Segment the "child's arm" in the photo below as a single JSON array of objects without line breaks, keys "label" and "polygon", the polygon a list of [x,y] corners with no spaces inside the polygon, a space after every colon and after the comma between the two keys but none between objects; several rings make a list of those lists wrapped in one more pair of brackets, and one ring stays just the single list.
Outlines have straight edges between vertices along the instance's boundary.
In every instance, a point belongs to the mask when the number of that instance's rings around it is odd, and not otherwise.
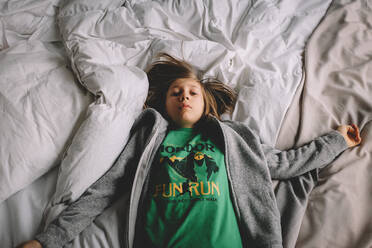
[{"label": "child's arm", "polygon": [[51,223],[43,233],[36,235],[35,239],[18,246],[22,248],[58,247],[62,247],[67,243],[71,241],[82,231],[116,199],[119,195],[118,189],[128,192],[129,185],[130,181],[128,177],[132,176],[135,170],[134,165],[138,162],[139,154],[135,145],[138,141],[144,138],[136,133],[129,141],[127,145],[115,163],[106,174],[97,181],[76,201],[71,204],[60,214],[58,218]]},{"label": "child's arm", "polygon": [[16,247],[19,248],[43,248],[41,244],[36,240],[32,240],[21,244],[18,246]]},{"label": "child's arm", "polygon": [[342,125],[337,128],[337,132],[338,130],[343,136],[348,145],[348,147],[352,147],[357,145],[361,143],[361,139],[359,129],[355,124],[351,124],[353,125]]},{"label": "child's arm", "polygon": [[53,221],[43,233],[38,234],[35,238],[45,247],[63,247],[63,245],[71,241],[82,231],[99,215],[117,198],[117,190],[119,184],[123,182],[124,168],[123,164],[117,162],[108,172],[89,188],[81,197],[62,212],[57,219]]},{"label": "child's arm", "polygon": [[271,147],[264,145],[264,151],[267,158],[267,162],[271,175],[272,179],[288,179],[300,175],[317,168],[323,168],[331,162],[342,152],[348,148],[359,144],[361,140],[359,133],[359,129],[354,125],[339,126],[338,131],[334,130],[324,135],[317,138],[311,142],[303,146],[296,149],[292,149],[285,151],[281,151]]}]

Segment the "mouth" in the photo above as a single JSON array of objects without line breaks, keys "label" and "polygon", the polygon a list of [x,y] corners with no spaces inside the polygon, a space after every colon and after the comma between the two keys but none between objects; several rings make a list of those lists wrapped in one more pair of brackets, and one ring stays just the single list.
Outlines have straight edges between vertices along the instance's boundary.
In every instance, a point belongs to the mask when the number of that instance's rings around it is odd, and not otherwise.
[{"label": "mouth", "polygon": [[179,106],[179,108],[180,110],[185,109],[191,109],[193,108],[189,105],[187,104],[183,104]]}]

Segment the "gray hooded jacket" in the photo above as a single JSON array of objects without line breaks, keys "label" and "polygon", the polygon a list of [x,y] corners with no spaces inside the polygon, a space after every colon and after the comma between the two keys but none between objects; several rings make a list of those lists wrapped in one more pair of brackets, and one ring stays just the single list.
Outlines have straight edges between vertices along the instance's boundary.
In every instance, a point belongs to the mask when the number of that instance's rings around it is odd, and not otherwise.
[{"label": "gray hooded jacket", "polygon": [[[212,118],[204,123],[209,127],[203,129],[216,145],[220,146],[225,155],[225,160],[232,201],[237,218],[244,247],[267,247],[276,248],[283,247],[280,218],[278,207],[272,185],[272,179],[284,180],[299,176],[312,170],[324,167],[348,147],[342,135],[336,131],[332,131],[299,148],[286,151],[281,151],[263,144],[254,132],[244,124],[230,121],[222,121]],[[44,247],[60,247],[69,242],[84,229],[100,214],[119,197],[127,197],[128,208],[125,223],[124,243],[125,247],[142,247],[139,235],[142,225],[143,204],[147,194],[150,170],[159,147],[167,133],[168,123],[156,110],[148,109],[142,113],[133,126],[128,143],[115,163],[108,172],[90,187],[77,201],[72,204],[54,221],[50,224],[46,231],[36,236]]]}]

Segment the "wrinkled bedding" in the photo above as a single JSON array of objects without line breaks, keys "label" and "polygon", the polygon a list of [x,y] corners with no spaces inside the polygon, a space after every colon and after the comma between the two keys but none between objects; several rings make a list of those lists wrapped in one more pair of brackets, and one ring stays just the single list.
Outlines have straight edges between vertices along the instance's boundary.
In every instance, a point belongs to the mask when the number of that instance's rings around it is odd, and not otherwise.
[{"label": "wrinkled bedding", "polygon": [[[130,127],[141,108],[147,92],[147,81],[144,71],[158,52],[166,52],[195,64],[202,77],[216,77],[234,87],[239,93],[236,109],[230,118],[245,122],[258,132],[265,142],[283,149],[302,144],[342,123],[355,123],[362,127],[363,145],[346,152],[322,172],[320,185],[312,192],[302,223],[288,240],[298,247],[370,247],[372,240],[369,206],[372,201],[370,144],[372,111],[371,90],[371,38],[371,3],[366,0],[333,2],[328,10],[330,1],[226,1],[98,1],[39,1],[0,2],[0,106],[5,114],[0,123],[1,145],[0,152],[0,240],[3,247],[10,247],[30,238],[57,215],[69,203],[75,200],[108,169],[125,144]],[[125,209],[119,201],[102,215],[72,243],[70,247],[120,247],[121,220]],[[305,51],[305,65],[301,58]],[[252,126],[256,121],[261,127]]]},{"label": "wrinkled bedding", "polygon": [[2,112],[0,127],[1,142],[0,155],[1,159],[0,174],[0,203],[8,197],[29,184],[52,168],[63,156],[64,151],[68,145],[68,140],[72,138],[77,129],[77,124],[82,118],[83,113],[92,98],[75,82],[73,75],[67,67],[67,57],[62,55],[63,47],[36,41],[22,42],[7,49],[5,53],[0,53],[0,90],[0,104]]},{"label": "wrinkled bedding", "polygon": [[356,123],[361,129],[362,145],[346,151],[328,167],[321,172],[319,185],[312,192],[304,217],[297,242],[297,247],[335,247],[339,248],[360,247],[372,247],[372,213],[370,209],[372,201],[372,165],[371,161],[372,141],[372,52],[372,1],[340,1],[333,3],[326,16],[317,28],[308,43],[305,54],[305,69],[306,77],[302,89],[297,93],[281,129],[277,145],[283,149],[296,145],[300,145],[308,140],[344,123]]}]

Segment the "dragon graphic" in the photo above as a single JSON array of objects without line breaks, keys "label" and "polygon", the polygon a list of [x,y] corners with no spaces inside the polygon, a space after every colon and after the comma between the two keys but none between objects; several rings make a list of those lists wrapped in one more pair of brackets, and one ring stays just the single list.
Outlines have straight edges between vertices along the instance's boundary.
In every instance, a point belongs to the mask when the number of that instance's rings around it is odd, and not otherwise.
[{"label": "dragon graphic", "polygon": [[218,173],[219,168],[213,158],[201,152],[190,152],[190,154],[184,158],[173,155],[170,157],[166,157],[161,159],[161,163],[164,160],[178,173],[183,177],[190,181],[194,182],[198,181],[195,171],[195,164],[200,167],[205,163],[207,168],[206,170],[207,174],[207,181],[211,177],[212,173]]}]

